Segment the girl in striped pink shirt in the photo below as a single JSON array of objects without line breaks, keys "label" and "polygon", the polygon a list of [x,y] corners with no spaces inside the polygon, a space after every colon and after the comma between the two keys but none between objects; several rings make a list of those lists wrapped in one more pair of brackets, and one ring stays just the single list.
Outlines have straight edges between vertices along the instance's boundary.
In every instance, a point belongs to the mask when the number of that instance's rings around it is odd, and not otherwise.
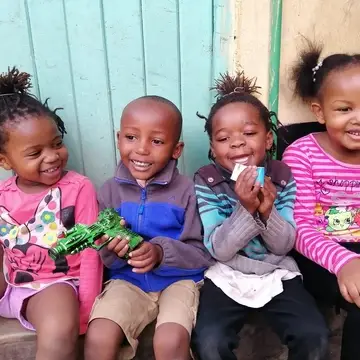
[{"label": "girl in striped pink shirt", "polygon": [[294,215],[297,227],[296,249],[298,253],[296,259],[303,274],[305,286],[319,300],[342,308],[348,313],[344,324],[342,345],[341,360],[354,360],[360,357],[360,343],[358,336],[360,325],[360,151],[360,55],[333,54],[320,61],[321,47],[310,44],[309,49],[302,52],[300,60],[293,70],[296,93],[303,101],[309,104],[313,113],[318,121],[326,126],[325,132],[311,134],[296,141],[288,147],[284,154],[283,160],[291,167],[296,183],[297,189]]}]

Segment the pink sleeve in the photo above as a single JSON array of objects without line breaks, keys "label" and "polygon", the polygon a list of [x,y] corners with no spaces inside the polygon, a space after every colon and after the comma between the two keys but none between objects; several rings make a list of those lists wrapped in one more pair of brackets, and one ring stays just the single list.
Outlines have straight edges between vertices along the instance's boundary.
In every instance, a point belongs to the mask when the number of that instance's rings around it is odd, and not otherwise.
[{"label": "pink sleeve", "polygon": [[354,258],[359,258],[359,256],[338,244],[339,239],[335,237],[324,236],[317,228],[318,224],[314,213],[316,204],[316,197],[315,184],[312,173],[311,164],[304,150],[295,146],[289,146],[285,152],[282,160],[291,167],[296,184],[296,198],[294,212],[294,216],[297,228],[297,235],[295,247],[297,251],[316,263],[325,268],[330,272],[337,274],[341,267]]},{"label": "pink sleeve", "polygon": [[[80,313],[80,333],[82,334],[86,332],[87,324],[92,307],[96,297],[99,295],[102,286],[103,268],[99,255],[95,249],[86,249],[81,254],[80,276],[79,291]],[[81,186],[75,205],[75,222],[89,225],[96,221],[98,214],[98,206],[95,189],[90,180],[86,179]]]}]

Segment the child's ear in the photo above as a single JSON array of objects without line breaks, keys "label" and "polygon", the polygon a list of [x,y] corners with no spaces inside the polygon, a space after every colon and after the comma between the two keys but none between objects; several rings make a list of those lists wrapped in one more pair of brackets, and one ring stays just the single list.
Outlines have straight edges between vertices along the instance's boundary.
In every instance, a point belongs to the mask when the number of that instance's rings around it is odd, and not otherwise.
[{"label": "child's ear", "polygon": [[311,110],[315,116],[317,120],[320,124],[325,124],[324,114],[323,113],[322,108],[320,104],[316,102],[312,102],[311,105]]},{"label": "child's ear", "polygon": [[184,146],[184,143],[180,141],[180,142],[177,143],[173,151],[172,158],[176,160],[181,156]]},{"label": "child's ear", "polygon": [[0,167],[1,167],[6,170],[12,170],[12,167],[9,162],[6,156],[6,155],[0,153]]},{"label": "child's ear", "polygon": [[272,148],[274,140],[273,132],[271,130],[269,131],[268,132],[266,136],[266,150],[268,151]]},{"label": "child's ear", "polygon": [[116,135],[117,141],[117,147],[119,150],[119,145],[120,131],[117,131]]}]

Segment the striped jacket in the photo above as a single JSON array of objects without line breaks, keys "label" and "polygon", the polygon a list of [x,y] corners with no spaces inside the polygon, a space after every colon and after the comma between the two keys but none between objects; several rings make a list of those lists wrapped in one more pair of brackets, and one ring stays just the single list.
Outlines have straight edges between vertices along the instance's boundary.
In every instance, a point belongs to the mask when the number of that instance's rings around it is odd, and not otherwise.
[{"label": "striped jacket", "polygon": [[[233,268],[246,274],[253,274],[262,275],[273,271],[278,268],[283,268],[294,272],[299,271],[295,261],[286,254],[293,248],[295,240],[295,226],[293,215],[296,187],[290,168],[282,162],[270,159],[266,164],[266,175],[270,177],[277,190],[277,196],[268,221],[264,224],[258,215],[253,216],[240,204],[234,191],[234,183],[230,178],[230,174],[216,165],[212,164],[200,168],[195,175],[196,193],[199,210],[204,229],[204,244],[215,259]],[[256,243],[263,247],[264,253],[261,260],[251,256],[247,249]]]}]

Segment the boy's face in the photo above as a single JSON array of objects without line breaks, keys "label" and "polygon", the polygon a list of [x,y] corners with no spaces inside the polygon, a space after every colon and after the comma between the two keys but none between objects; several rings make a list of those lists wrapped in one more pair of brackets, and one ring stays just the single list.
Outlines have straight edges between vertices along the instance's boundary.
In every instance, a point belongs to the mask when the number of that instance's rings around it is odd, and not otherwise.
[{"label": "boy's face", "polygon": [[169,105],[149,99],[138,99],[129,104],[124,110],[121,119],[120,130],[117,135],[118,139],[118,148],[120,152],[121,159],[131,173],[134,178],[138,180],[148,180],[163,169],[168,163],[170,159],[178,159],[182,153],[183,143],[178,141],[179,133],[179,129],[176,112]]}]

